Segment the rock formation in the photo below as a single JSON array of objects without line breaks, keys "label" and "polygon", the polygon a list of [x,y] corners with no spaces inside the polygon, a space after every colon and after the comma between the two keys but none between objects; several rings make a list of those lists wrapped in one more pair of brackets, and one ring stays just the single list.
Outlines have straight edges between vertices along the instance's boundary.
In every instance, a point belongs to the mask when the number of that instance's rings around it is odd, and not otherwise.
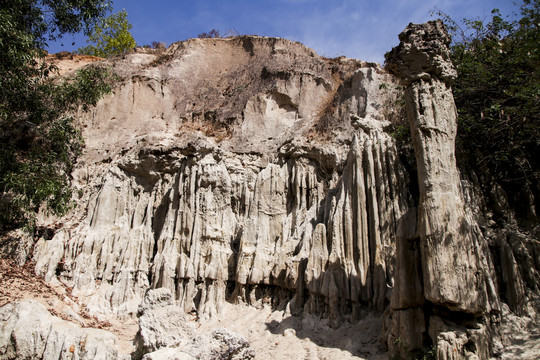
[{"label": "rock formation", "polygon": [[143,354],[149,353],[157,350],[161,348],[176,348],[185,346],[192,338],[196,336],[196,331],[193,325],[188,322],[186,315],[182,308],[175,306],[170,290],[163,288],[148,291],[142,303],[140,304],[138,313],[139,317],[139,332],[137,338],[139,351]]},{"label": "rock formation", "polygon": [[[401,42],[387,57],[387,67],[400,78],[406,87],[405,98],[417,165],[419,190],[419,205],[415,216],[411,215],[398,235],[397,255],[397,270],[401,275],[396,282],[392,300],[392,329],[387,344],[403,357],[424,346],[427,336],[436,345],[438,359],[451,359],[465,357],[475,354],[481,358],[487,358],[493,346],[494,333],[491,324],[501,311],[494,265],[488,243],[474,218],[470,214],[463,195],[460,175],[457,169],[455,155],[455,139],[457,127],[457,113],[451,89],[456,73],[450,60],[448,48],[450,40],[441,21],[435,21],[420,25],[410,24],[399,36]],[[514,287],[509,298],[511,303],[520,302],[512,297],[523,297],[524,289]],[[504,244],[501,249],[508,255],[508,245]],[[513,274],[513,270],[507,269],[502,274]],[[507,267],[507,259],[503,256],[503,266]]]},{"label": "rock formation", "polygon": [[[259,306],[268,300],[276,306],[289,304],[291,312],[308,311],[330,317],[336,327],[343,315],[357,316],[360,305],[384,310],[393,284],[396,225],[410,202],[404,168],[400,163],[393,139],[382,129],[389,123],[381,117],[379,83],[393,80],[375,66],[349,59],[326,60],[300,45],[283,40],[242,37],[233,39],[193,40],[169,48],[162,56],[168,60],[160,65],[156,54],[136,53],[115,64],[115,71],[125,80],[117,86],[115,95],[102,101],[95,110],[82,116],[87,148],[74,179],[86,203],[78,219],[60,229],[51,240],[38,241],[35,252],[36,270],[50,280],[57,277],[89,297],[88,306],[97,313],[134,314],[147,288],[168,287],[187,313],[195,309],[202,318],[217,313],[226,299]],[[337,141],[307,141],[322,112],[340,121],[324,131],[335,131]],[[205,57],[205,71],[201,68],[200,57]]]},{"label": "rock formation", "polygon": [[50,314],[43,305],[31,300],[27,300],[17,304],[8,304],[0,308],[0,358],[5,360],[28,359],[56,360],[63,359],[95,359],[112,360],[123,359],[117,350],[117,339],[113,334],[99,329],[83,328],[67,321],[62,320]]},{"label": "rock formation", "polygon": [[139,307],[139,322],[140,328],[138,336],[138,354],[135,354],[135,358],[140,358],[141,353],[144,359],[148,360],[155,359],[193,359],[208,360],[217,359],[246,360],[253,359],[255,354],[245,339],[222,328],[213,331],[211,335],[198,335],[194,326],[187,321],[183,309],[175,305],[172,294],[167,288],[160,288],[147,292],[143,301]]},{"label": "rock formation", "polygon": [[[388,66],[393,75],[376,65],[345,58],[326,59],[297,43],[279,39],[244,36],[227,39],[192,39],[161,50],[141,49],[122,58],[101,62],[115,73],[114,93],[89,112],[78,114],[86,147],[72,176],[78,207],[66,218],[42,220],[53,236],[39,239],[34,248],[35,271],[48,281],[64,283],[85,300],[88,310],[99,318],[140,316],[139,357],[147,359],[209,357],[184,342],[194,336],[188,325],[176,327],[190,311],[203,320],[221,312],[226,301],[260,307],[268,305],[292,314],[315,314],[328,320],[332,327],[358,319],[368,311],[385,315],[384,341],[393,352],[405,358],[436,345],[440,360],[474,355],[484,359],[498,351],[498,323],[508,307],[517,315],[527,315],[539,286],[538,241],[513,230],[500,231],[485,220],[486,208],[475,182],[460,177],[455,160],[456,111],[450,86],[456,74],[448,58],[448,37],[440,22],[409,26],[400,36],[401,44],[389,55]],[[394,110],[399,78],[403,84],[416,159],[413,167],[404,160],[391,133],[396,119],[389,115]],[[237,336],[221,330],[206,338],[208,349],[222,349],[230,359],[236,350],[251,357],[247,344]]]}]

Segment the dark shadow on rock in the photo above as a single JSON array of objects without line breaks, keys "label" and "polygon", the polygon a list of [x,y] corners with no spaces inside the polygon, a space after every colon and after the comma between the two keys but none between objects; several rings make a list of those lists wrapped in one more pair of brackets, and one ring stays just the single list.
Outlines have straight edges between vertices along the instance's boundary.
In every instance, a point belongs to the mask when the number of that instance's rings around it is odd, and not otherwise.
[{"label": "dark shadow on rock", "polygon": [[320,347],[330,348],[334,348],[349,352],[352,356],[356,356],[367,359],[380,359],[385,358],[386,351],[381,344],[380,339],[382,324],[381,318],[371,314],[370,313],[356,323],[353,324],[344,319],[342,325],[336,329],[332,329],[328,324],[328,320],[311,315],[297,316],[290,316],[280,321],[272,320],[265,324],[268,330],[273,334],[279,334],[285,337],[293,336],[299,339],[308,340]]}]

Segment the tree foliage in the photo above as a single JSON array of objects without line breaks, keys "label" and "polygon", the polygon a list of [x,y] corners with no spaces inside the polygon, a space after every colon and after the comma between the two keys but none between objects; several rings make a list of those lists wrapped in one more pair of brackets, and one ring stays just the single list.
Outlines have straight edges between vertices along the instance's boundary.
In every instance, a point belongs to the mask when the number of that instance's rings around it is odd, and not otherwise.
[{"label": "tree foliage", "polygon": [[122,54],[134,48],[136,43],[130,32],[132,27],[127,18],[127,12],[124,9],[103,19],[94,27],[87,41],[90,45],[79,49],[78,53],[102,57],[108,57]]},{"label": "tree foliage", "polygon": [[109,2],[104,0],[73,0],[53,1],[7,0],[0,3],[0,104],[0,230],[21,225],[31,226],[34,211],[44,203],[51,211],[60,214],[66,211],[69,205],[70,193],[68,185],[70,168],[73,164],[74,156],[81,148],[82,142],[72,119],[68,114],[82,105],[88,106],[96,103],[100,95],[109,89],[106,81],[107,71],[99,68],[82,69],[73,79],[65,81],[52,80],[48,77],[56,71],[55,67],[44,61],[46,53],[43,49],[49,40],[61,38],[63,34],[81,32],[88,33],[97,20],[108,12]]},{"label": "tree foliage", "polygon": [[491,181],[496,181],[512,194],[524,188],[538,189],[540,174],[540,73],[540,32],[540,7],[539,0],[525,0],[519,9],[519,13],[514,16],[515,20],[503,17],[497,9],[493,10],[489,22],[477,20],[465,20],[460,24],[443,14],[446,23],[452,33],[454,41],[450,51],[458,72],[458,79],[453,89],[459,115],[457,145],[459,160],[464,164],[491,176]]},{"label": "tree foliage", "polygon": [[108,13],[111,5],[109,0],[3,0],[0,4],[0,12],[2,19],[3,31],[10,32],[17,37],[24,33],[35,49],[43,49],[46,45],[47,41],[59,39],[65,34],[72,34],[82,32],[88,34],[97,21]]}]

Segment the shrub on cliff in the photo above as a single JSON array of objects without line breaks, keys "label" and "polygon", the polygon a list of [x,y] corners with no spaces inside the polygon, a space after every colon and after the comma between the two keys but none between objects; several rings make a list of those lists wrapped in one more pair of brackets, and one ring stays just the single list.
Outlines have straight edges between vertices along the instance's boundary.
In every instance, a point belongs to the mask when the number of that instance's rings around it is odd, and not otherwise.
[{"label": "shrub on cliff", "polygon": [[197,35],[198,38],[204,38],[202,39],[209,38],[228,38],[235,37],[239,36],[239,32],[234,29],[230,29],[223,33],[222,34],[219,30],[213,29],[208,32],[204,32]]},{"label": "shrub on cliff", "polygon": [[79,53],[89,55],[101,57],[108,57],[116,55],[120,55],[134,48],[136,43],[130,32],[132,27],[127,18],[127,12],[123,10],[119,12],[102,19],[99,23],[95,25],[87,41],[90,44],[78,50]]}]

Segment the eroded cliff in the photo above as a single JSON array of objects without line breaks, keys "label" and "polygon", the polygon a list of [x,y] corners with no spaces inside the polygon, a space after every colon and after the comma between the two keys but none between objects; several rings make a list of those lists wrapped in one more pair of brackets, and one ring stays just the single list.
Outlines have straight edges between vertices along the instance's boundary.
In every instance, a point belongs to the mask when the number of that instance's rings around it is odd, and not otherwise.
[{"label": "eroded cliff", "polygon": [[[197,310],[200,316],[216,313],[226,299],[256,304],[265,301],[290,303],[292,312],[304,309],[329,316],[337,323],[343,314],[357,314],[359,306],[374,306],[381,312],[385,307],[394,276],[393,262],[397,221],[408,205],[407,181],[393,140],[382,128],[389,123],[382,118],[379,85],[393,80],[380,69],[351,59],[331,60],[322,58],[302,46],[285,40],[248,37],[216,40],[193,40],[170,47],[164,54],[132,54],[113,66],[122,79],[114,94],[82,118],[87,146],[74,179],[87,206],[80,206],[79,218],[58,231],[52,240],[39,242],[35,248],[36,270],[50,280],[56,276],[95,298],[88,305],[101,312],[133,313],[148,288],[169,287],[186,311]],[[318,128],[322,113],[340,120],[323,131],[336,139],[325,140]],[[157,65],[161,56],[166,62]]]},{"label": "eroded cliff", "polygon": [[[480,217],[473,217],[474,199],[467,205],[462,182],[456,163],[455,142],[457,127],[457,113],[451,89],[456,76],[449,54],[450,39],[441,20],[419,25],[411,24],[399,35],[401,43],[387,55],[387,68],[400,78],[405,87],[405,98],[416,161],[419,191],[419,201],[416,216],[407,226],[416,226],[416,232],[408,230],[405,236],[398,237],[397,271],[402,273],[393,292],[388,339],[388,346],[402,357],[408,357],[410,352],[424,347],[427,340],[435,344],[437,359],[456,359],[474,356],[486,359],[496,354],[495,345],[499,340],[498,331],[501,309],[497,277],[514,277],[517,264],[508,251],[508,244],[498,241],[490,243],[476,221],[486,221]],[[522,311],[526,294],[518,275],[513,281],[509,304],[518,314]],[[503,259],[494,259],[490,246],[503,248]],[[497,275],[495,270],[496,264],[507,268]],[[535,266],[525,272],[536,273]]]},{"label": "eroded cliff", "polygon": [[[43,220],[51,235],[38,240],[34,249],[35,271],[50,282],[63,282],[82,298],[91,313],[104,318],[134,316],[148,289],[167,288],[182,309],[204,319],[220,313],[226,302],[243,303],[259,308],[268,305],[295,314],[316,314],[336,329],[345,321],[355,322],[369,311],[386,317],[383,341],[394,353],[405,358],[436,344],[440,359],[473,355],[483,359],[497,354],[500,337],[497,325],[508,306],[501,302],[499,283],[507,284],[504,299],[516,315],[532,314],[531,304],[538,289],[539,252],[521,251],[531,257],[532,266],[525,270],[516,263],[514,250],[503,237],[495,247],[485,234],[489,229],[480,227],[479,195],[461,179],[455,163],[456,111],[451,92],[453,69],[447,55],[448,37],[439,22],[407,27],[389,63],[394,76],[376,65],[345,58],[324,59],[302,45],[282,39],[251,37],[223,39],[194,39],[172,45],[166,50],[142,50],[101,64],[113,69],[117,80],[114,92],[89,112],[78,114],[86,145],[73,176],[77,207],[67,218]],[[392,133],[399,79],[403,82],[417,165],[405,166]],[[491,258],[499,248],[501,260]],[[526,243],[538,247],[537,238]]]}]

